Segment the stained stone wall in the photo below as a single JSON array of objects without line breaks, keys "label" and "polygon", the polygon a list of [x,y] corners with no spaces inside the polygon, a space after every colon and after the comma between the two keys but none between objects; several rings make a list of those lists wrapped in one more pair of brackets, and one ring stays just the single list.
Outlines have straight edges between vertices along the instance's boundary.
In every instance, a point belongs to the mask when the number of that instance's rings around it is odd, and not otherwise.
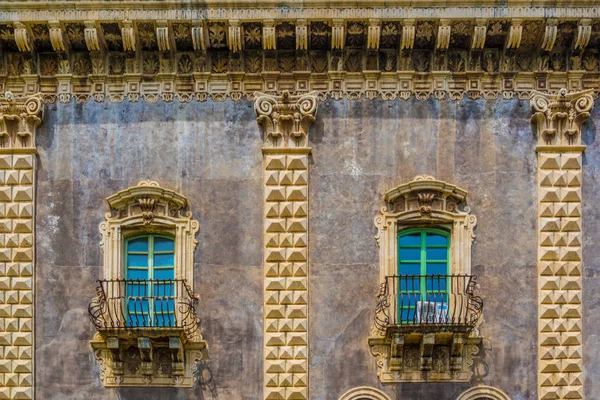
[{"label": "stained stone wall", "polygon": [[[36,397],[43,399],[212,399],[211,388],[219,400],[260,400],[263,386],[262,157],[262,143],[251,102],[208,103],[105,103],[47,105],[45,120],[38,132],[38,169],[36,233]],[[310,130],[309,242],[310,292],[310,399],[337,400],[342,393],[361,384],[379,388],[395,399],[455,399],[469,384],[409,384],[380,386],[376,376],[375,361],[367,345],[378,288],[378,262],[373,219],[382,204],[383,192],[420,174],[429,174],[469,190],[468,203],[478,219],[472,264],[485,305],[481,332],[485,339],[474,382],[500,387],[515,400],[535,399],[537,373],[536,170],[535,144],[528,101],[363,101],[328,101],[320,103],[316,122]],[[195,289],[200,295],[199,313],[211,360],[203,375],[208,382],[205,389],[104,389],[99,379],[99,369],[87,343],[94,332],[86,310],[101,272],[98,225],[106,211],[105,197],[147,178],[186,195],[200,227],[195,269]],[[583,139],[589,147],[584,156],[584,185],[585,342],[586,394],[599,392],[600,338],[592,329],[600,323],[600,313],[593,307],[600,302],[600,291],[592,286],[600,280],[599,251],[593,240],[600,236],[600,218],[595,206],[600,200],[600,148],[595,139],[600,113],[597,108],[586,126]]]}]

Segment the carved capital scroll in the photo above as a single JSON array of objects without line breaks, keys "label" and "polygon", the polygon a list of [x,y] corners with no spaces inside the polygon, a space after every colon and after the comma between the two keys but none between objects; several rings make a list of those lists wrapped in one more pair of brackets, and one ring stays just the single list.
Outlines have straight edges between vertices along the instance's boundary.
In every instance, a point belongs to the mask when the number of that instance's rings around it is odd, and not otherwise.
[{"label": "carved capital scroll", "polygon": [[0,96],[0,148],[35,148],[35,131],[38,125],[42,122],[44,109],[41,95],[37,94],[32,96],[22,97],[17,97],[10,92],[6,92],[3,96]]},{"label": "carved capital scroll", "polygon": [[262,126],[264,135],[265,147],[280,148],[296,148],[307,147],[308,143],[308,131],[310,126],[315,120],[317,109],[317,93],[315,92],[299,95],[291,95],[288,91],[284,91],[281,96],[275,96],[257,92],[255,94],[255,110],[257,114],[257,122]]},{"label": "carved capital scroll", "polygon": [[538,146],[579,146],[582,144],[581,139],[581,125],[589,118],[593,103],[592,90],[588,90],[579,92],[569,93],[565,87],[556,94],[550,94],[534,91],[532,94],[530,102],[533,114],[532,121],[536,122],[537,128]]}]

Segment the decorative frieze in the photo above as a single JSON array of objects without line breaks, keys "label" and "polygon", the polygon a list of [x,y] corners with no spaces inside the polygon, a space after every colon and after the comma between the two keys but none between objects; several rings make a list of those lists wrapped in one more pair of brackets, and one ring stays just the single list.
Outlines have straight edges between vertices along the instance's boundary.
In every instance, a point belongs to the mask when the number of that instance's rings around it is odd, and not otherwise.
[{"label": "decorative frieze", "polygon": [[308,399],[308,250],[308,156],[310,152],[308,145],[308,130],[315,118],[317,109],[316,92],[300,96],[292,96],[285,92],[281,97],[256,93],[255,107],[258,124],[262,126],[264,138],[263,156],[264,178],[264,286],[265,290],[264,297],[264,398],[269,400]]},{"label": "decorative frieze", "polygon": [[372,19],[371,10],[358,18],[343,17],[346,8],[333,18],[267,18],[270,8],[257,18],[246,15],[228,19],[181,16],[158,18],[160,12],[137,19],[129,19],[134,13],[108,21],[97,16],[85,20],[29,19],[0,21],[0,44],[4,50],[0,67],[0,89],[20,94],[42,93],[45,101],[137,101],[176,100],[184,102],[211,98],[216,101],[251,99],[255,90],[278,95],[286,90],[295,95],[317,90],[320,98],[351,99],[380,97],[387,100],[416,98],[463,99],[529,98],[533,90],[554,93],[564,86],[573,91],[588,89],[600,92],[600,20],[589,13],[569,19],[556,15],[551,18],[528,18],[525,11],[517,18],[493,16],[489,18],[445,15],[441,18],[431,16],[416,18],[385,16]]},{"label": "decorative frieze", "polygon": [[33,383],[34,369],[34,323],[33,319],[34,277],[34,207],[36,151],[35,146],[35,130],[43,118],[43,105],[39,96],[34,96],[27,98],[16,98],[10,93],[6,93],[0,100],[0,248],[0,261],[3,265],[0,269],[0,288],[2,328],[0,335],[0,369],[3,379],[0,389],[0,398],[13,399],[33,399],[34,395]]},{"label": "decorative frieze", "polygon": [[557,399],[583,399],[582,324],[582,268],[582,183],[583,171],[582,154],[585,149],[581,142],[581,126],[588,117],[593,105],[592,91],[570,93],[564,88],[556,96],[535,92],[531,97],[532,119],[536,124],[538,143],[537,149],[538,159],[538,324],[539,329],[538,398],[542,400]]}]

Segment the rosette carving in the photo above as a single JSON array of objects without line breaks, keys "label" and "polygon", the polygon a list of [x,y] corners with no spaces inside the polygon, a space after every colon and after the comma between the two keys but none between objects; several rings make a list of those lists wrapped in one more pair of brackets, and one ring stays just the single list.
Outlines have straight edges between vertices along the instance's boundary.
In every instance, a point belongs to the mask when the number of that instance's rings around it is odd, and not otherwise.
[{"label": "rosette carving", "polygon": [[532,121],[536,123],[538,140],[538,145],[568,146],[581,145],[581,129],[583,122],[589,118],[593,103],[592,90],[570,93],[564,88],[557,93],[552,95],[540,92],[533,92],[530,101],[532,112]]},{"label": "rosette carving", "polygon": [[275,96],[257,92],[255,94],[255,109],[257,116],[257,122],[262,126],[264,135],[265,147],[291,147],[296,148],[307,147],[308,143],[308,130],[310,126],[315,120],[317,109],[317,93],[315,92],[299,95],[291,95],[288,91],[284,91],[281,96]]}]

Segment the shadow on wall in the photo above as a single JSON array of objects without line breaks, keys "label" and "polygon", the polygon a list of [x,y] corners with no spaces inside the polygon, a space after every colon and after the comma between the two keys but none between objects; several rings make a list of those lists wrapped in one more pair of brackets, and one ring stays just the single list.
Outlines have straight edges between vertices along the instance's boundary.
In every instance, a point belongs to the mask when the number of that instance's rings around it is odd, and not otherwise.
[{"label": "shadow on wall", "polygon": [[195,373],[195,377],[197,384],[198,391],[201,396],[203,391],[209,391],[211,395],[211,400],[218,400],[217,388],[214,380],[212,371],[207,360],[198,361]]}]

